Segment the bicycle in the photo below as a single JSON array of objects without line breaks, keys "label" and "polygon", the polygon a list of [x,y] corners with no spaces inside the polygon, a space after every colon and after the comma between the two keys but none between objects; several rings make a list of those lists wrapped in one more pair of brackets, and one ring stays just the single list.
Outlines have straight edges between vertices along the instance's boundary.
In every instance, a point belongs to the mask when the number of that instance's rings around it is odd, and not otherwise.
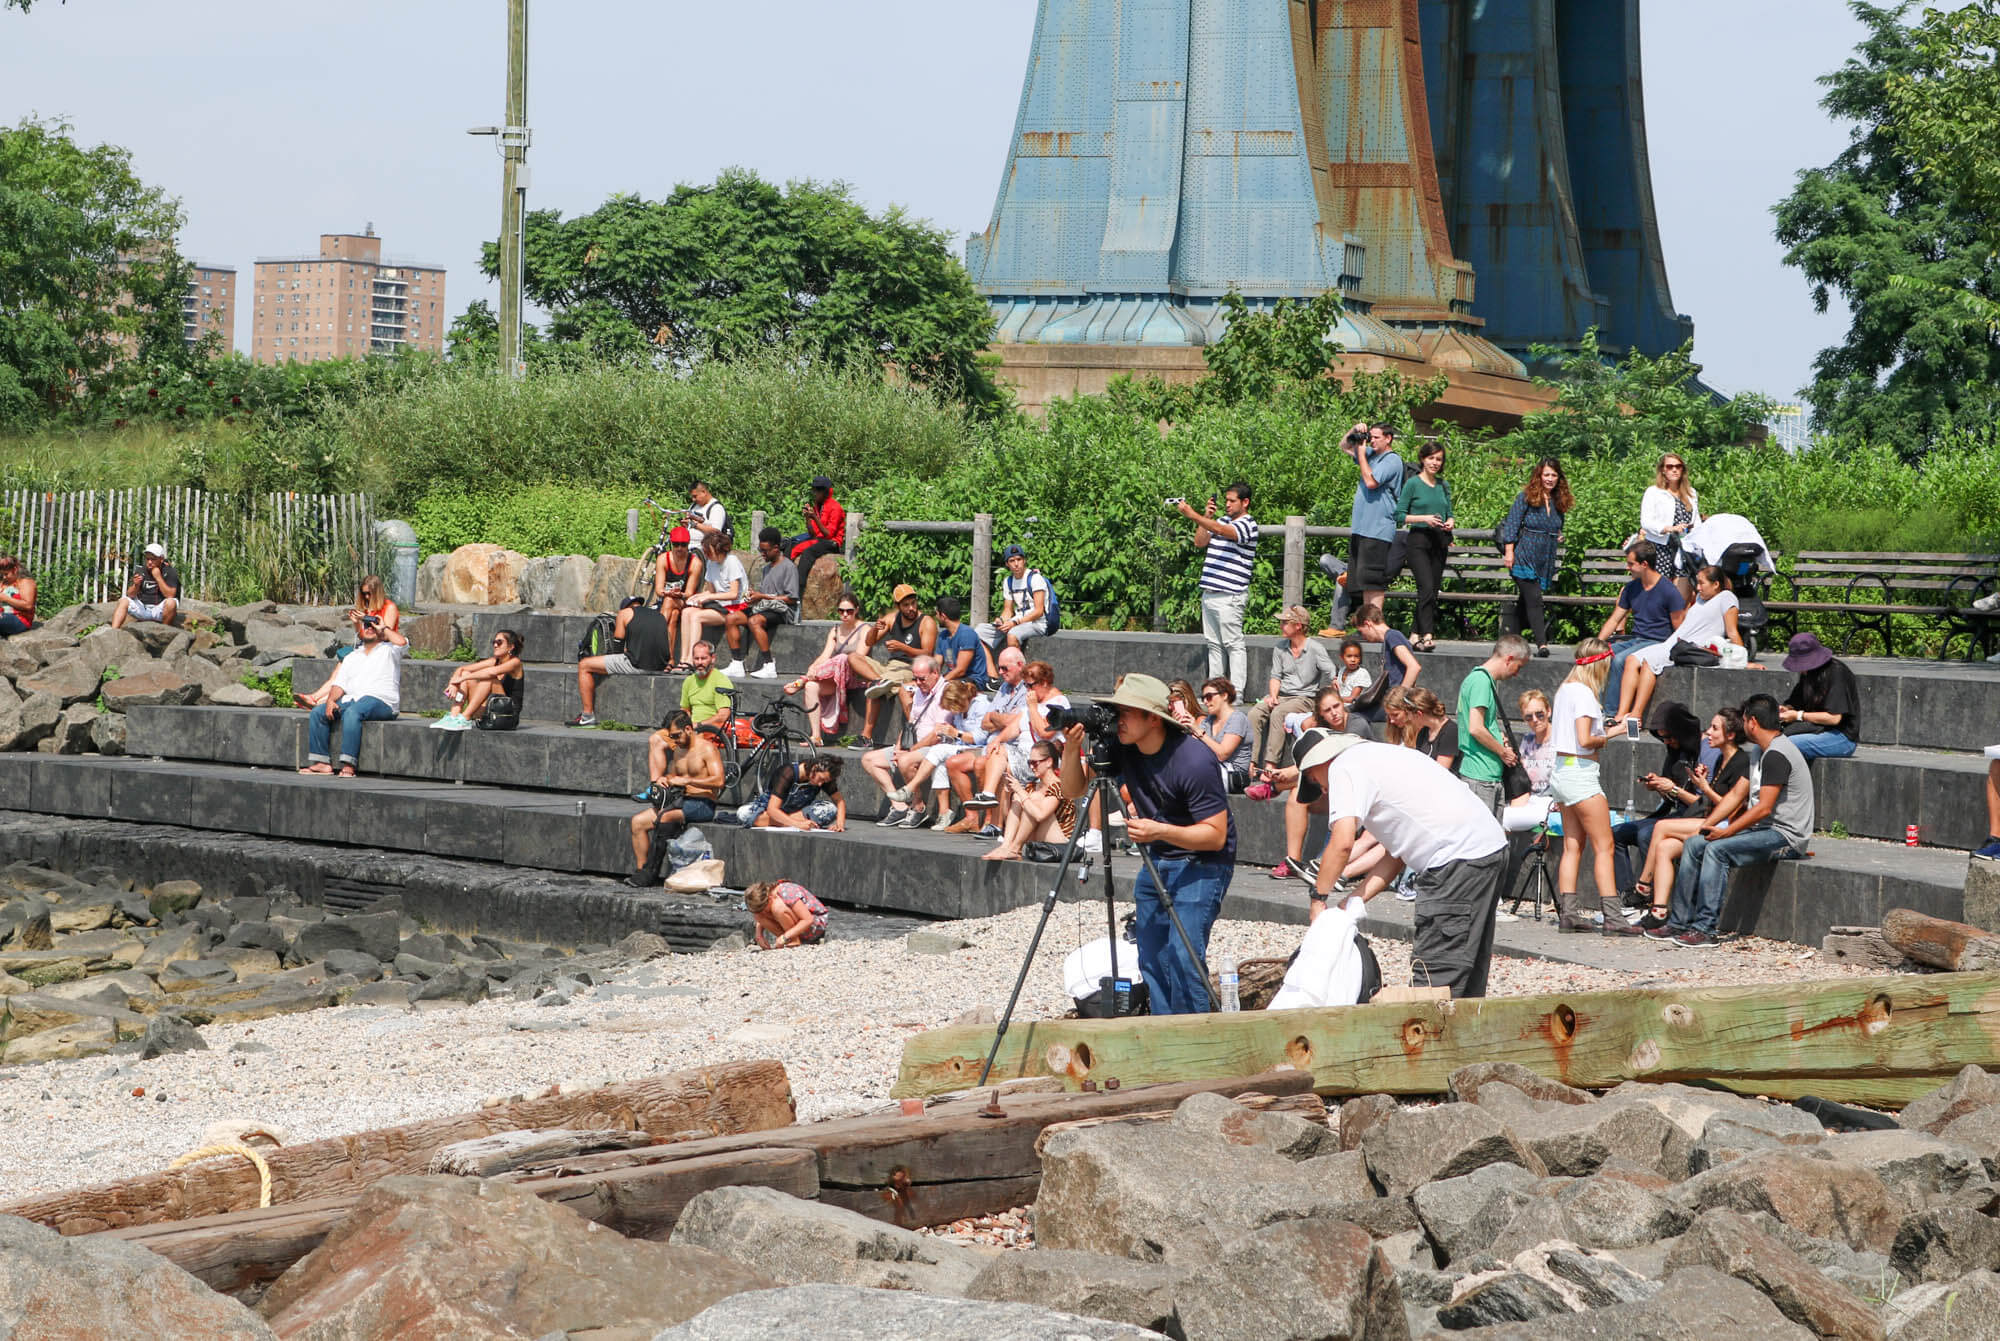
[{"label": "bicycle", "polygon": [[[707,724],[697,728],[717,741],[723,753],[724,781],[721,796],[725,804],[741,805],[760,792],[771,792],[786,767],[796,765],[802,773],[819,757],[820,750],[811,743],[806,713],[800,704],[780,698],[759,710],[748,723],[759,738],[755,746],[747,749],[738,737],[739,718],[735,710],[738,692],[719,691],[731,706],[728,717],[721,724]],[[787,714],[796,715],[799,724],[793,726]],[[802,752],[794,754],[794,744],[805,746]]]},{"label": "bicycle", "polygon": [[641,599],[648,605],[654,605],[658,558],[670,548],[670,535],[674,528],[685,524],[686,511],[671,511],[648,497],[642,500],[642,504],[655,510],[661,517],[661,527],[658,537],[640,558],[640,570],[634,575],[630,595]]}]

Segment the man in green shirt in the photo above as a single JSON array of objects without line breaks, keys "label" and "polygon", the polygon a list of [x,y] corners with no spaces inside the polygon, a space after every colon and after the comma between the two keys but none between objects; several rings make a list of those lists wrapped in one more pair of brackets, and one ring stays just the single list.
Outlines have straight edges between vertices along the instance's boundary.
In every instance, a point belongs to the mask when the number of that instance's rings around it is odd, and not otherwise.
[{"label": "man in green shirt", "polygon": [[1526,640],[1515,634],[1503,634],[1496,642],[1489,658],[1462,679],[1457,696],[1456,713],[1459,735],[1459,776],[1496,814],[1509,798],[1502,795],[1505,768],[1519,762],[1514,742],[1507,740],[1498,699],[1497,683],[1515,677],[1527,663],[1531,654]]},{"label": "man in green shirt", "polygon": [[713,645],[705,641],[694,643],[690,656],[693,671],[683,680],[679,701],[681,709],[687,711],[697,728],[709,725],[721,726],[731,714],[730,699],[725,696],[733,694],[734,685],[727,675],[715,669]]}]

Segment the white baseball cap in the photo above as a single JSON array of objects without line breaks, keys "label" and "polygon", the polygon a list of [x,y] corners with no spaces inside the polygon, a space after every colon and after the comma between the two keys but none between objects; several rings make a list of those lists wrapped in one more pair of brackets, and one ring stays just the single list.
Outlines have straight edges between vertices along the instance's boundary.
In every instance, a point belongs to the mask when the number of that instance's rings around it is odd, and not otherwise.
[{"label": "white baseball cap", "polygon": [[159,557],[164,559],[167,555],[165,547],[157,541],[146,546],[144,552],[147,555]]}]

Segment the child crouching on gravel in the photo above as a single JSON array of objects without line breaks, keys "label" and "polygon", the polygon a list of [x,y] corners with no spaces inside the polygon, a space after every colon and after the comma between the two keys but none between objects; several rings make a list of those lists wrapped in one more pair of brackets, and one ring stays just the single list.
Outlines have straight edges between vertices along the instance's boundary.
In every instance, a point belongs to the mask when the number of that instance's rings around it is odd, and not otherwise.
[{"label": "child crouching on gravel", "polygon": [[781,881],[752,884],[746,891],[744,904],[753,917],[753,943],[759,950],[784,948],[818,941],[826,935],[829,912],[810,891],[795,883]]}]

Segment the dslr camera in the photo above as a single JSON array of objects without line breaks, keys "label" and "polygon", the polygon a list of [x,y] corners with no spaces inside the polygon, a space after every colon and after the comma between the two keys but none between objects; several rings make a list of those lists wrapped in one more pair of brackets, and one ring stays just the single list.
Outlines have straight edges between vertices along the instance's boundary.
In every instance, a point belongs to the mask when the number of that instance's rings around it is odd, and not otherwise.
[{"label": "dslr camera", "polygon": [[1117,740],[1118,715],[1115,709],[1101,702],[1082,709],[1055,706],[1046,710],[1046,718],[1052,728],[1063,732],[1072,726],[1082,726],[1092,746],[1089,761],[1092,770],[1107,777],[1117,772],[1110,745]]}]

